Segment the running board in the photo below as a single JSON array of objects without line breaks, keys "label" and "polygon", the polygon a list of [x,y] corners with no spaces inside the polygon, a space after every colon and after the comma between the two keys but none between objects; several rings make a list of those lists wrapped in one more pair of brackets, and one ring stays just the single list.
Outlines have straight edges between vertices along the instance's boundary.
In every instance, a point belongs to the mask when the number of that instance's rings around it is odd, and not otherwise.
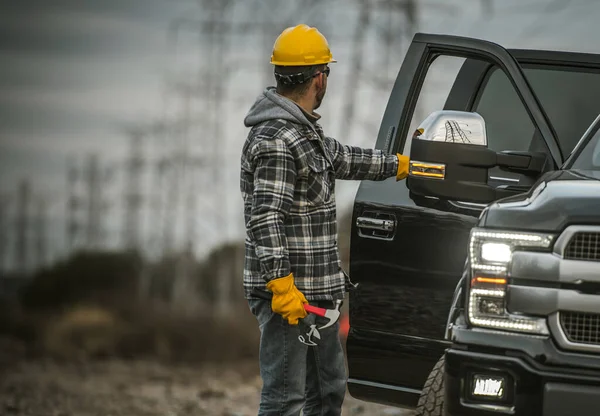
[{"label": "running board", "polygon": [[350,378],[347,382],[349,391],[352,397],[362,400],[400,407],[408,409],[415,409],[421,394],[421,390],[374,382]]}]

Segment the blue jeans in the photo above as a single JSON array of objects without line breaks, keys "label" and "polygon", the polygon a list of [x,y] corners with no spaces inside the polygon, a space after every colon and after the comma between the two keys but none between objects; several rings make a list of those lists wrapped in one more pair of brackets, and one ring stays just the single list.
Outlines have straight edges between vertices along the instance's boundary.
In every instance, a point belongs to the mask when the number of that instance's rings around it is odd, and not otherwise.
[{"label": "blue jeans", "polygon": [[[320,331],[321,339],[312,338],[319,346],[308,346],[298,341],[299,334],[305,337],[309,329],[303,321],[294,326],[290,325],[279,315],[272,311],[270,301],[261,299],[248,299],[250,309],[257,318],[261,334],[259,358],[260,372],[263,383],[259,416],[298,416],[303,409],[303,416],[339,416],[346,391],[346,373],[343,350],[339,337],[339,320],[335,325]],[[305,321],[321,326],[328,320],[309,314]],[[333,308],[333,301],[310,302],[317,307]]]}]

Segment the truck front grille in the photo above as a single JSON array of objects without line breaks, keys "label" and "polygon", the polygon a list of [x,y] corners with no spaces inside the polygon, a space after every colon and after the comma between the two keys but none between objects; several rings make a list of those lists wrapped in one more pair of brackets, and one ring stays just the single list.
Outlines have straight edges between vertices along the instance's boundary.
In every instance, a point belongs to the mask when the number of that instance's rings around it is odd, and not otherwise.
[{"label": "truck front grille", "polygon": [[580,344],[596,345],[600,346],[600,314],[586,313],[564,311],[560,313],[560,324],[565,334],[569,341]]},{"label": "truck front grille", "polygon": [[568,259],[577,260],[600,261],[600,232],[576,232],[569,242],[564,253],[564,258]]}]

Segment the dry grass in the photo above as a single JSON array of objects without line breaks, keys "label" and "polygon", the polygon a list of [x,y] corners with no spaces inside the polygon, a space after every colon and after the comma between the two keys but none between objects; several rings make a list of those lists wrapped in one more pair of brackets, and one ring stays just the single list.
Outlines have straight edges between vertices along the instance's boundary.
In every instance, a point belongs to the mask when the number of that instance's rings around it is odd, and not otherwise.
[{"label": "dry grass", "polygon": [[37,314],[24,312],[1,316],[4,332],[26,345],[27,356],[45,356],[60,360],[81,360],[111,358],[135,359],[150,358],[166,362],[184,362],[229,361],[256,357],[258,352],[258,330],[254,318],[245,307],[240,307],[239,312],[228,317],[210,316],[206,314],[185,315],[151,305],[128,305],[119,310],[93,304],[77,304],[53,313]]}]

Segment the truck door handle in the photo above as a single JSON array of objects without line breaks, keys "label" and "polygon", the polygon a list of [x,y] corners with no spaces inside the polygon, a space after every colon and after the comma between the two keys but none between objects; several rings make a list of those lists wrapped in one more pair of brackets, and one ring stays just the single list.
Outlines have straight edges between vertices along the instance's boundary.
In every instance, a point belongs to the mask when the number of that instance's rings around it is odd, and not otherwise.
[{"label": "truck door handle", "polygon": [[373,230],[389,232],[393,232],[395,225],[393,220],[385,219],[381,219],[366,217],[358,217],[356,221],[357,227],[362,230]]}]

